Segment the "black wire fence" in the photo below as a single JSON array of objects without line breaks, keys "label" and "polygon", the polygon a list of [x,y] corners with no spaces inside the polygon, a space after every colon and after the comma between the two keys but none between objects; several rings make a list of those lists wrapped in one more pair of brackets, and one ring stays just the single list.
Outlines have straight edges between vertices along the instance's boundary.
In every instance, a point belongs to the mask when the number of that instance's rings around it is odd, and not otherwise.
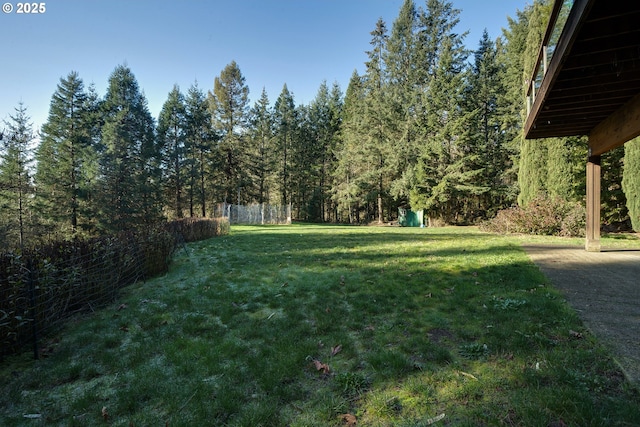
[{"label": "black wire fence", "polygon": [[61,242],[31,249],[0,252],[0,358],[15,353],[32,343],[35,358],[39,358],[39,340],[58,331],[67,319],[76,314],[89,312],[114,301],[123,287],[167,272],[173,253],[179,244],[229,233],[229,222],[225,219],[195,219],[190,218],[172,222],[145,230],[81,241]]}]

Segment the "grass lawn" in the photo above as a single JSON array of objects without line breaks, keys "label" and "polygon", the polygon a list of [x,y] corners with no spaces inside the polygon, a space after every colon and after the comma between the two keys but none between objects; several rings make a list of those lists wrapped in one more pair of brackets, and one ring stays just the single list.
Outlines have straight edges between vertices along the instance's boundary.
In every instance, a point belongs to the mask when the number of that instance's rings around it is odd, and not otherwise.
[{"label": "grass lawn", "polygon": [[0,425],[225,426],[335,426],[353,425],[364,426],[625,426],[640,425],[640,395],[624,378],[604,348],[586,331],[577,317],[520,248],[521,239],[481,233],[474,228],[436,229],[297,225],[260,227],[234,226],[230,235],[188,245],[179,251],[168,275],[128,287],[116,304],[73,322],[46,345],[48,357],[33,362],[28,353],[4,361],[0,368]]}]

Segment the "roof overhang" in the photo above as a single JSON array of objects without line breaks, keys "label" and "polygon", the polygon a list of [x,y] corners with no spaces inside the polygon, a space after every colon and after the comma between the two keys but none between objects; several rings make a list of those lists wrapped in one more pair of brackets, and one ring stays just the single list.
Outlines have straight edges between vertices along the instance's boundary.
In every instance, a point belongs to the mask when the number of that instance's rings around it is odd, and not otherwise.
[{"label": "roof overhang", "polygon": [[[640,2],[624,0],[575,0],[541,82],[530,89],[534,94],[523,130],[527,139],[581,135],[590,135],[592,155],[601,154],[639,135],[640,127]],[[548,29],[542,49],[546,48],[551,33]],[[553,10],[556,14],[563,1],[557,0]],[[554,26],[555,16],[549,26]],[[539,74],[536,68],[534,75]]]}]

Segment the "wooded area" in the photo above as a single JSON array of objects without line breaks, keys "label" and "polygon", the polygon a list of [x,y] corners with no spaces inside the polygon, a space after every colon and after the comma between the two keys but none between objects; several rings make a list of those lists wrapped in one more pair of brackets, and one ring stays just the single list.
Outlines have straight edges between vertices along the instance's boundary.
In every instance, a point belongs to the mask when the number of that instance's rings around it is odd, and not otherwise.
[{"label": "wooded area", "polygon": [[[430,225],[478,223],[517,203],[523,206],[543,194],[571,202],[584,202],[586,141],[576,137],[541,140],[523,140],[525,80],[531,74],[553,1],[538,0],[513,13],[501,37],[491,41],[486,30],[473,53],[465,49],[465,35],[455,31],[461,11],[445,0],[427,0],[423,6],[406,0],[390,28],[381,18],[373,27],[364,72],[354,71],[345,94],[337,84],[321,83],[315,99],[307,105],[297,105],[286,84],[273,104],[264,89],[252,106],[240,67],[234,60],[216,76],[211,90],[206,91],[194,83],[184,94],[176,84],[169,93],[157,120],[150,115],[146,99],[131,69],[119,64],[111,74],[107,91],[102,97],[74,71],[61,79],[51,98],[48,120],[40,130],[34,130],[26,108],[20,103],[0,131],[0,237],[10,247],[45,240],[88,236],[145,226],[164,219],[211,216],[214,203],[291,205],[294,220],[352,223],[386,222],[396,219],[399,206],[425,210]],[[640,227],[640,142],[634,141],[603,156],[602,217],[605,224]]]}]

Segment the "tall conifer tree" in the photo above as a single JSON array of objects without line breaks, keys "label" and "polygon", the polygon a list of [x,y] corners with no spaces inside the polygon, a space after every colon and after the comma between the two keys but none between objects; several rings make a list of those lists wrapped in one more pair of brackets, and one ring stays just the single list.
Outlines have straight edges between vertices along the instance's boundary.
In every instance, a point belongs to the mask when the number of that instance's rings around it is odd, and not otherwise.
[{"label": "tall conifer tree", "polygon": [[93,218],[95,214],[91,201],[97,173],[97,162],[94,144],[95,117],[92,113],[96,108],[97,100],[93,97],[88,96],[83,83],[76,72],[70,72],[66,78],[61,78],[56,91],[52,96],[47,123],[43,125],[40,144],[36,153],[37,169],[35,177],[37,188],[37,202],[40,220],[49,223],[52,231],[64,238],[75,238],[80,231],[90,232],[95,224]]},{"label": "tall conifer tree", "polygon": [[460,11],[453,8],[451,2],[440,0],[428,0],[426,9],[420,14],[421,30],[420,57],[426,58],[427,70],[424,76],[426,84],[421,91],[421,103],[419,113],[419,157],[409,184],[411,206],[416,209],[426,209],[430,219],[441,219],[446,222],[459,221],[463,210],[462,205],[470,193],[482,193],[486,187],[473,185],[478,173],[473,164],[475,154],[469,152],[469,115],[464,108],[463,97],[467,70],[466,65],[467,53],[463,46],[464,35],[455,33],[454,29],[458,22]]},{"label": "tall conifer tree", "polygon": [[261,95],[251,111],[251,155],[250,170],[253,178],[255,198],[258,203],[266,203],[270,202],[272,187],[274,184],[273,179],[275,172],[276,157],[274,135],[274,125],[273,112],[269,105],[269,101],[266,89],[263,88]]},{"label": "tall conifer tree", "polygon": [[333,173],[334,179],[334,184],[332,189],[333,197],[340,215],[338,220],[351,223],[360,222],[359,214],[361,206],[365,204],[365,199],[361,184],[362,169],[365,165],[363,144],[361,142],[361,136],[364,132],[363,116],[364,102],[364,90],[363,79],[354,69],[345,96],[341,129],[336,150],[337,155],[336,166]]},{"label": "tall conifer tree", "polygon": [[249,115],[249,89],[239,67],[236,62],[233,61],[224,68],[219,76],[215,78],[213,92],[209,92],[209,102],[214,128],[220,137],[217,156],[222,175],[222,196],[225,202],[233,202],[237,197],[239,202],[245,182],[242,172],[245,164],[243,146]]},{"label": "tall conifer tree", "polygon": [[129,68],[121,65],[117,67],[110,76],[108,89],[102,107],[104,124],[101,131],[100,148],[100,180],[99,184],[100,214],[102,226],[109,231],[120,231],[133,227],[137,227],[158,221],[161,217],[160,154],[155,143],[154,130],[154,122],[149,112],[146,99],[139,89],[137,81]]},{"label": "tall conifer tree", "polygon": [[177,218],[183,218],[184,196],[186,184],[186,175],[188,170],[187,159],[186,135],[187,131],[186,115],[184,98],[177,85],[174,86],[163,106],[159,116],[157,130],[159,149],[162,155],[163,184],[168,203]]},{"label": "tall conifer tree", "polygon": [[291,191],[290,187],[291,183],[292,164],[294,141],[297,125],[297,114],[295,106],[293,94],[289,91],[285,83],[283,88],[274,105],[274,123],[276,134],[276,142],[279,155],[278,166],[280,203],[285,206],[292,202],[290,195]]},{"label": "tall conifer tree", "polygon": [[481,187],[485,187],[489,190],[473,196],[476,213],[474,216],[486,217],[491,216],[498,210],[509,206],[508,189],[508,179],[504,176],[509,167],[509,157],[506,149],[499,107],[500,95],[504,90],[499,62],[497,60],[497,50],[494,42],[489,39],[488,31],[484,30],[478,49],[474,54],[474,61],[470,70],[468,90],[465,94],[465,103],[471,119],[470,124],[471,132],[470,136],[469,151],[474,157],[472,164],[474,168],[480,170],[474,185]]},{"label": "tall conifer tree", "polygon": [[[527,205],[532,200],[540,194],[547,193],[547,178],[548,168],[547,164],[549,155],[548,148],[549,141],[524,139],[521,135],[521,143],[518,176],[519,189],[518,202],[521,206]],[[524,69],[523,81],[531,78],[538,52],[549,20],[551,3],[549,0],[535,1],[529,15],[526,41],[523,53],[524,57],[523,63]],[[520,98],[524,100],[524,93]]]},{"label": "tall conifer tree", "polygon": [[[375,195],[376,217],[379,224],[384,222],[384,198],[388,191],[392,181],[398,177],[398,160],[406,147],[403,143],[398,147],[392,147],[393,136],[399,136],[397,128],[392,125],[391,120],[401,120],[407,117],[401,112],[402,108],[398,103],[408,101],[407,90],[411,72],[403,67],[403,61],[411,57],[411,45],[403,46],[403,42],[411,43],[415,14],[415,8],[411,0],[407,0],[403,5],[399,18],[394,22],[392,39],[388,36],[386,25],[382,19],[378,19],[375,30],[371,32],[371,50],[367,52],[364,106],[365,133],[363,136],[364,148],[369,154],[367,161],[366,175],[361,178],[371,184],[370,194]],[[406,133],[400,140],[408,143],[411,139]],[[394,73],[397,80],[389,81],[394,78]],[[400,123],[400,127],[408,123]]]},{"label": "tall conifer tree", "polygon": [[33,188],[29,171],[29,166],[32,161],[31,151],[31,144],[34,138],[33,128],[25,106],[20,102],[13,115],[9,115],[9,120],[4,122],[6,127],[1,133],[0,168],[0,218],[2,228],[0,230],[4,236],[5,242],[4,247],[17,246],[21,247],[26,244],[30,229],[30,211]]},{"label": "tall conifer tree", "polygon": [[338,85],[334,85],[331,92],[325,80],[320,86],[315,98],[310,105],[309,114],[312,136],[313,147],[308,163],[315,163],[315,178],[317,182],[313,198],[313,208],[311,213],[312,219],[323,221],[329,220],[329,203],[330,172],[335,162],[334,153],[337,133],[339,129],[342,104],[341,93]]},{"label": "tall conifer tree", "polygon": [[208,160],[212,152],[215,138],[211,124],[211,115],[208,108],[208,104],[205,94],[198,86],[196,82],[189,88],[185,102],[185,133],[189,172],[188,176],[189,184],[189,211],[191,217],[195,216],[195,207],[199,204],[201,217],[207,217],[207,199],[208,195],[207,178],[211,173]]}]

